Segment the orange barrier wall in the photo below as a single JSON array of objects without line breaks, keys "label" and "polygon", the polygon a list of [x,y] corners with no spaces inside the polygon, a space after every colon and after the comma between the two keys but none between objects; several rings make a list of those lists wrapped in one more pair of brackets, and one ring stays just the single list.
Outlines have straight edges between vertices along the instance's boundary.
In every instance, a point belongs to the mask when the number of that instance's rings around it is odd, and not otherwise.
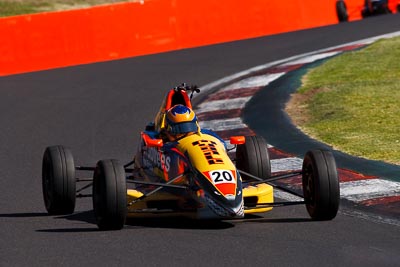
[{"label": "orange barrier wall", "polygon": [[95,7],[87,9],[0,18],[0,76],[33,71],[116,59],[193,47],[261,36],[303,29],[337,23],[335,4],[336,0],[317,1],[313,0],[247,0],[145,0],[140,2],[121,3]]},{"label": "orange barrier wall", "polygon": [[362,19],[361,13],[361,11],[364,5],[364,1],[366,0],[344,0],[346,4],[348,14],[350,22],[352,20]]}]

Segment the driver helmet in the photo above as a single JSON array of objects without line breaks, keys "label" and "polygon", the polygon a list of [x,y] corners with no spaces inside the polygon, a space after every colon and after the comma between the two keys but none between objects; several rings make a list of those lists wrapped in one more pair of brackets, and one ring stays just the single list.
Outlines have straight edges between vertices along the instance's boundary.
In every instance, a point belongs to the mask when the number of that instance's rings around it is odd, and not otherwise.
[{"label": "driver helmet", "polygon": [[187,135],[187,134],[199,131],[199,127],[198,125],[197,118],[193,110],[186,106],[179,104],[174,106],[167,111],[166,118],[166,130],[168,134],[176,138],[180,138]]}]

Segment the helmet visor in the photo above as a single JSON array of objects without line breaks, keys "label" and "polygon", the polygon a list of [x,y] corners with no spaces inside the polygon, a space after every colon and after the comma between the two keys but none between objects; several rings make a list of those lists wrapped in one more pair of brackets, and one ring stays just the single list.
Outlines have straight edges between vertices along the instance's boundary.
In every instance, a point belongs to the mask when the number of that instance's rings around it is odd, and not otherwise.
[{"label": "helmet visor", "polygon": [[184,123],[174,124],[176,125],[171,125],[170,132],[172,134],[182,134],[192,132],[196,132],[198,129],[196,122],[182,122]]}]

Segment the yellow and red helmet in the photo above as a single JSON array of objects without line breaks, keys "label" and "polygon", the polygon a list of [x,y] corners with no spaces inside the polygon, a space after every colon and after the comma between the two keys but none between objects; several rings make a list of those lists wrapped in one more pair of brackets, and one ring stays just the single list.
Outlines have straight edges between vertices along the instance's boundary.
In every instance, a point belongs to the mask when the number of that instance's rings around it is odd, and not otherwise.
[{"label": "yellow and red helmet", "polygon": [[179,104],[174,106],[167,111],[166,118],[166,130],[171,134],[183,134],[191,132],[198,132],[198,127],[197,118],[193,110],[186,106]]}]

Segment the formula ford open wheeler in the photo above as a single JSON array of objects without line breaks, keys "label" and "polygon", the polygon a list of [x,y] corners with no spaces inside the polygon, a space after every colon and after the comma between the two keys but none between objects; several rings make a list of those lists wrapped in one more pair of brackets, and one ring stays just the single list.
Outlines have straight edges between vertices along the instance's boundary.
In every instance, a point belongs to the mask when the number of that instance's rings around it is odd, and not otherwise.
[{"label": "formula ford open wheeler", "polygon": [[[336,216],[339,205],[339,185],[335,159],[330,151],[315,150],[307,152],[304,158],[302,170],[271,174],[271,165],[266,142],[258,136],[232,136],[229,143],[223,140],[210,130],[197,128],[195,133],[172,142],[167,142],[159,136],[165,127],[167,111],[178,103],[192,109],[191,101],[193,94],[201,91],[196,87],[183,84],[169,91],[155,119],[140,135],[140,144],[132,162],[122,165],[115,159],[99,160],[95,167],[75,166],[72,154],[68,148],[61,146],[48,146],[44,152],[42,170],[42,181],[45,206],[49,214],[54,215],[70,214],[74,212],[76,198],[92,196],[94,213],[97,225],[102,230],[122,229],[127,218],[170,215],[179,216],[183,215],[190,218],[220,220],[242,218],[249,213],[267,212],[274,207],[304,203],[311,218],[315,220],[331,220]],[[299,196],[304,200],[287,202],[274,202],[273,192],[274,188]],[[301,177],[303,192],[277,184],[279,179]],[[77,178],[75,172],[89,171],[93,173],[93,178]],[[87,194],[81,193],[91,187],[92,191]],[[83,186],[77,189],[77,183]]]}]

